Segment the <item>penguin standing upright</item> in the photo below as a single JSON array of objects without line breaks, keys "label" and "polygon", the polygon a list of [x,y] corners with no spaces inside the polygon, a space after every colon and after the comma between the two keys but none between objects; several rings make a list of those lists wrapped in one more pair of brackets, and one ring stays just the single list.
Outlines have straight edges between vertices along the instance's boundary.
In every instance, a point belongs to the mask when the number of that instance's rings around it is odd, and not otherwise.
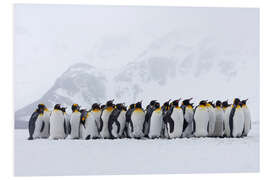
[{"label": "penguin standing upright", "polygon": [[213,136],[214,134],[216,119],[215,111],[214,106],[212,102],[207,102],[206,106],[207,106],[209,114],[209,123],[208,136]]},{"label": "penguin standing upright", "polygon": [[100,121],[101,109],[99,104],[95,103],[92,106],[91,110],[88,112],[87,117],[85,121],[85,137],[84,135],[83,139],[96,139],[100,137],[99,133],[100,125]]},{"label": "penguin standing upright", "polygon": [[106,105],[102,111],[101,116],[101,129],[100,134],[101,138],[106,139],[111,138],[108,127],[108,123],[110,115],[114,109],[114,106],[113,101],[115,100],[111,100],[107,102]]},{"label": "penguin standing upright", "polygon": [[150,118],[155,108],[156,100],[152,100],[149,104],[148,106],[147,104],[145,116],[145,121],[143,127],[143,131],[145,135],[145,137],[148,137],[149,132],[150,128]]},{"label": "penguin standing upright", "polygon": [[230,104],[228,104],[228,99],[226,102],[225,100],[222,104],[222,106],[224,113],[224,135],[222,136],[226,137],[230,137],[230,125],[229,123],[230,113],[232,109],[232,105]]},{"label": "penguin standing upright", "polygon": [[[170,109],[170,103],[171,99],[167,101],[162,105],[161,109],[162,111],[162,116],[164,117],[169,109]],[[161,137],[164,138],[169,138],[168,132],[167,130],[169,129],[165,128],[165,124],[163,120],[162,122],[162,128]]]},{"label": "penguin standing upright", "polygon": [[216,102],[215,109],[216,120],[214,134],[215,137],[223,137],[224,131],[224,121],[225,115],[223,110],[221,106],[222,106],[222,105],[221,101],[217,100]]},{"label": "penguin standing upright", "polygon": [[183,130],[184,117],[182,108],[180,106],[179,108],[179,103],[180,99],[176,100],[174,100],[171,104],[171,106],[169,110],[166,113],[163,119],[165,124],[165,128],[167,129],[169,139],[170,138],[180,138],[182,134]]},{"label": "penguin standing upright", "polygon": [[28,124],[29,136],[28,140],[33,140],[34,138],[38,138],[41,130],[43,119],[43,115],[44,107],[46,107],[42,104],[39,104],[37,109],[35,110],[31,116]]},{"label": "penguin standing upright", "polygon": [[133,128],[131,132],[131,137],[139,139],[143,137],[144,135],[143,130],[143,126],[145,119],[145,115],[144,111],[142,107],[142,101],[135,103],[135,108],[133,112],[131,114],[131,122],[133,126]]},{"label": "penguin standing upright", "polygon": [[74,139],[79,139],[80,137],[80,129],[81,119],[81,115],[80,108],[78,104],[73,104],[71,108],[72,112],[71,116],[70,117],[70,133],[69,138]]},{"label": "penguin standing upright", "polygon": [[126,113],[126,121],[125,126],[124,133],[127,138],[131,138],[131,133],[133,130],[133,125],[131,119],[131,115],[132,113],[135,109],[135,104],[131,104],[128,109]]},{"label": "penguin standing upright", "polygon": [[248,99],[244,100],[241,101],[242,105],[242,109],[244,114],[244,131],[242,135],[243,136],[247,136],[251,128],[251,117],[250,112],[246,104],[246,103]]},{"label": "penguin standing upright", "polygon": [[182,103],[181,107],[183,111],[184,115],[184,119],[183,130],[182,137],[188,137],[186,138],[192,137],[192,135],[194,127],[193,128],[194,124],[194,112],[192,104],[189,102],[193,99],[191,98],[184,100]]},{"label": "penguin standing upright", "polygon": [[150,125],[148,137],[152,139],[156,138],[160,138],[162,134],[163,122],[163,116],[161,108],[159,103],[157,102],[156,102],[153,108],[153,111],[150,117],[149,125]]},{"label": "penguin standing upright", "polygon": [[126,113],[125,107],[124,107],[123,103],[118,103],[120,104],[116,104],[116,108],[114,109],[110,115],[108,123],[108,128],[112,139],[113,138],[118,138],[122,137],[126,121],[125,115]]},{"label": "penguin standing upright", "polygon": [[50,117],[51,113],[46,106],[44,106],[43,119],[42,127],[41,128],[40,137],[43,138],[48,138],[49,136],[49,131],[50,121]]},{"label": "penguin standing upright", "polygon": [[56,104],[54,107],[54,109],[51,114],[50,119],[50,139],[64,139],[66,136],[66,130],[65,119],[64,114],[61,109],[61,105],[60,104]]},{"label": "penguin standing upright", "polygon": [[64,115],[65,129],[64,127],[65,133],[65,139],[70,133],[70,126],[69,117],[67,113],[66,112],[66,107],[61,107],[61,109]]},{"label": "penguin standing upright", "polygon": [[209,114],[207,106],[207,102],[203,100],[204,101],[200,101],[199,105],[195,108],[194,117],[194,135],[197,137],[204,137],[208,136],[209,117]]},{"label": "penguin standing upright", "polygon": [[241,137],[243,133],[244,129],[244,125],[245,121],[244,117],[244,113],[240,105],[241,101],[239,100],[241,99],[235,98],[233,103],[229,118],[230,132],[230,137]]}]

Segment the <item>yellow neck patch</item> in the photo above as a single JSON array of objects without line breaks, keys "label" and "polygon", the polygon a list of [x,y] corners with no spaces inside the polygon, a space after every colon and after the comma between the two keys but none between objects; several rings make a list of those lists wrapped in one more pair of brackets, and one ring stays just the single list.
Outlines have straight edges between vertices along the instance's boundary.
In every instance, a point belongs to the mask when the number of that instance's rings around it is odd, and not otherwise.
[{"label": "yellow neck patch", "polygon": [[216,106],[217,109],[221,109],[221,107],[220,106]]},{"label": "yellow neck patch", "polygon": [[182,108],[178,106],[174,107],[177,109],[181,109]]},{"label": "yellow neck patch", "polygon": [[159,112],[161,111],[161,110],[160,106],[159,108],[158,108],[154,111]]},{"label": "yellow neck patch", "polygon": [[94,109],[91,111],[96,112],[100,112],[100,110],[98,109]]},{"label": "yellow neck patch", "polygon": [[107,107],[106,110],[110,112],[113,111],[114,108],[112,107]]},{"label": "yellow neck patch", "polygon": [[192,109],[193,109],[191,105],[188,105],[187,108]]},{"label": "yellow neck patch", "polygon": [[200,108],[205,108],[207,106],[203,105],[199,105]]},{"label": "yellow neck patch", "polygon": [[140,108],[135,108],[134,112],[142,112],[144,111]]}]

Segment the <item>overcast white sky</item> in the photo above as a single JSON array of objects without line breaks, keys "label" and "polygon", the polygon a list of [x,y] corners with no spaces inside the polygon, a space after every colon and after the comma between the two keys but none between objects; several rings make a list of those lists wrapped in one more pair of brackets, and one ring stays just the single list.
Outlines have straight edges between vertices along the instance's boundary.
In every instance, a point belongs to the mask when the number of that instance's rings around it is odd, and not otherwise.
[{"label": "overcast white sky", "polygon": [[[42,96],[53,84],[56,78],[60,76],[70,65],[79,62],[86,62],[98,68],[118,68],[131,61],[154,40],[165,35],[167,33],[175,30],[188,35],[190,31],[196,31],[196,33],[204,35],[210,34],[223,39],[225,44],[227,39],[247,39],[248,44],[242,44],[246,46],[252,45],[259,48],[258,39],[259,13],[259,9],[221,8],[188,8],[166,7],[133,7],[99,6],[49,5],[16,5],[14,9],[14,54],[15,84],[15,109],[21,108]],[[229,41],[228,44],[237,48],[241,44],[231,44]]]}]

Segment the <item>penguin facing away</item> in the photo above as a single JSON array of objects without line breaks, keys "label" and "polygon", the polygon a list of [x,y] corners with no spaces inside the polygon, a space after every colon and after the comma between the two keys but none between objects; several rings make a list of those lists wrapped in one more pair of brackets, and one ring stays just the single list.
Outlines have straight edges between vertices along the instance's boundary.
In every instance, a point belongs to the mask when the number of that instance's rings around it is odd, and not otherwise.
[{"label": "penguin facing away", "polygon": [[45,107],[43,104],[39,104],[37,109],[35,110],[31,116],[28,124],[29,136],[28,140],[33,140],[34,138],[38,138],[39,136],[39,134],[42,129],[43,116],[43,112]]},{"label": "penguin facing away", "polygon": [[144,111],[142,107],[142,101],[136,103],[134,111],[131,114],[131,122],[133,126],[133,131],[131,131],[131,137],[139,139],[143,137],[144,137],[143,129],[143,125],[145,120],[145,115]]},{"label": "penguin facing away", "polygon": [[235,98],[233,103],[231,111],[229,117],[230,135],[230,137],[241,137],[243,133],[244,129],[244,121],[245,123],[244,115],[243,111],[240,105],[241,101],[239,100],[241,99]]},{"label": "penguin facing away", "polygon": [[155,108],[155,105],[157,100],[152,100],[149,104],[148,106],[147,104],[145,116],[145,121],[143,127],[143,131],[145,135],[145,137],[148,137],[149,132],[150,128],[150,118]]},{"label": "penguin facing away", "polygon": [[123,103],[119,103],[115,105],[117,106],[116,107],[110,115],[108,124],[108,128],[111,136],[111,138],[118,138],[122,137],[122,136],[126,122],[125,117],[126,111]]},{"label": "penguin facing away", "polygon": [[203,100],[204,101],[200,101],[199,105],[195,108],[194,117],[194,135],[197,137],[204,137],[208,136],[209,117],[209,114],[207,106],[207,102]]},{"label": "penguin facing away", "polygon": [[113,101],[115,100],[111,100],[107,102],[105,107],[104,108],[101,113],[101,129],[100,134],[101,138],[107,139],[111,137],[110,134],[108,127],[109,117],[113,110],[114,110],[114,106]]},{"label": "penguin facing away", "polygon": [[226,137],[230,137],[230,127],[229,123],[230,113],[232,109],[232,105],[230,104],[228,104],[228,99],[226,102],[225,100],[222,104],[222,106],[224,113],[224,135],[222,136]]},{"label": "penguin facing away", "polygon": [[224,122],[225,114],[221,106],[222,106],[222,105],[221,101],[217,100],[216,102],[215,109],[216,120],[214,134],[215,137],[223,137],[224,129]]},{"label": "penguin facing away", "polygon": [[153,108],[154,109],[150,117],[149,126],[150,124],[149,135],[148,133],[149,138],[153,139],[156,138],[160,138],[162,134],[163,122],[163,117],[161,108],[159,103],[157,102],[156,102]]},{"label": "penguin facing away", "polygon": [[124,133],[125,131],[125,135],[127,138],[131,138],[131,134],[134,130],[132,121],[131,120],[131,115],[132,113],[135,109],[135,104],[131,104],[129,107],[129,108],[126,113],[126,121],[125,128]]},{"label": "penguin facing away", "polygon": [[191,98],[184,100],[182,103],[181,107],[183,111],[184,115],[183,131],[182,136],[183,137],[188,137],[186,138],[192,137],[192,135],[194,127],[193,128],[194,124],[194,114],[193,105],[189,102],[194,98]]},{"label": "penguin facing away", "polygon": [[244,136],[247,136],[251,128],[251,117],[250,112],[246,104],[246,103],[248,99],[244,100],[241,101],[243,113],[244,113],[244,131],[242,135],[242,136],[246,137]]},{"label": "penguin facing away", "polygon": [[70,117],[70,133],[69,138],[74,139],[79,139],[80,137],[80,131],[81,119],[81,115],[80,108],[78,104],[73,104],[71,108],[72,109],[72,113]]},{"label": "penguin facing away", "polygon": [[64,114],[61,109],[61,105],[60,104],[56,104],[54,107],[54,109],[51,114],[50,119],[50,139],[64,139],[66,136],[65,123]]},{"label": "penguin facing away", "polygon": [[100,125],[100,119],[101,111],[100,104],[94,103],[92,106],[91,110],[89,111],[86,117],[85,124],[85,137],[82,138],[86,139],[96,139],[100,137],[99,133]]},{"label": "penguin facing away", "polygon": [[[161,108],[163,117],[166,115],[167,111],[169,111],[170,107],[170,103],[171,99],[167,100],[169,101],[164,102],[164,103]],[[161,137],[164,138],[169,138],[169,136],[166,127],[165,129],[165,124],[163,119],[162,126],[162,130]]]},{"label": "penguin facing away", "polygon": [[180,138],[182,134],[183,130],[184,117],[182,108],[180,106],[179,108],[179,103],[180,99],[176,99],[178,100],[175,100],[171,103],[171,107],[170,108],[166,113],[163,119],[164,119],[165,127],[167,130],[169,138]]}]

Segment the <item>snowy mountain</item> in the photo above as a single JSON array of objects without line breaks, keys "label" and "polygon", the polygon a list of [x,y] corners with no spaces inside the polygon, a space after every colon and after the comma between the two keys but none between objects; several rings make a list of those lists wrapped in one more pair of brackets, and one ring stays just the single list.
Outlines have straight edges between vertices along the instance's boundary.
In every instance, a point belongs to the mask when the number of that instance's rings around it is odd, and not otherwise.
[{"label": "snowy mountain", "polygon": [[[253,109],[251,113],[258,122],[259,106],[259,96],[258,92],[259,82],[259,67],[256,46],[252,47],[244,46],[238,49],[233,49],[218,37],[204,36],[196,36],[196,33],[188,36],[189,38],[176,31],[173,31],[154,41],[137,56],[132,62],[125,65],[120,68],[104,69],[100,68],[98,69],[87,64],[76,64],[72,66],[58,78],[53,86],[43,97],[29,105],[19,110],[15,113],[16,127],[21,127],[22,122],[26,122],[38,103],[44,103],[51,109],[55,103],[61,103],[69,108],[72,103],[77,103],[88,108],[94,102],[99,102],[103,103],[108,99],[114,98],[118,102],[125,102],[128,104],[136,101],[143,100],[144,107],[151,99],[157,99],[162,102],[171,98],[186,98],[193,97],[196,104],[201,99],[224,100],[228,99],[231,100],[235,97],[245,98],[249,98],[249,104]],[[256,88],[250,88],[251,82],[253,86],[257,83]],[[98,60],[103,61],[102,56],[95,56],[101,58]],[[108,55],[104,60],[108,62]],[[119,54],[118,48],[116,50]]]},{"label": "snowy mountain", "polygon": [[15,128],[22,128],[26,127],[26,122],[29,118],[31,114],[36,108],[37,104],[41,103],[46,104],[47,107],[52,108],[56,103],[60,103],[64,106],[69,107],[74,103],[78,103],[83,106],[89,106],[94,102],[99,102],[106,97],[106,78],[99,72],[93,67],[87,64],[76,64],[72,66],[57,79],[54,84],[52,88],[47,91],[41,98],[25,107],[15,112]]}]

